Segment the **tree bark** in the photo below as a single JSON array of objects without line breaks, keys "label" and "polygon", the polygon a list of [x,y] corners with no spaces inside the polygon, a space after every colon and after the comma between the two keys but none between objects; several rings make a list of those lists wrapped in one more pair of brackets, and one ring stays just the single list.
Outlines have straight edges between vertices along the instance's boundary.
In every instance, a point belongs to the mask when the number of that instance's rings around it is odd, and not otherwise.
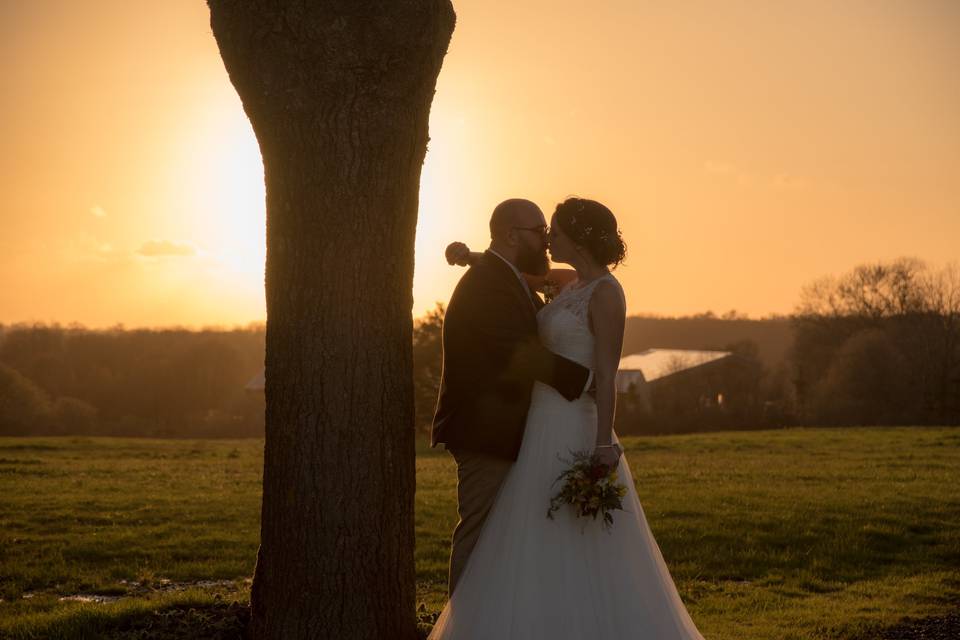
[{"label": "tree bark", "polygon": [[266,420],[261,537],[253,585],[251,631],[254,638],[406,639],[415,637],[414,516],[415,461],[411,348],[414,245],[420,173],[426,148],[429,110],[439,72],[456,20],[449,0],[329,0],[209,0],[212,28],[226,67],[256,134],[265,168],[267,219],[266,304]]}]

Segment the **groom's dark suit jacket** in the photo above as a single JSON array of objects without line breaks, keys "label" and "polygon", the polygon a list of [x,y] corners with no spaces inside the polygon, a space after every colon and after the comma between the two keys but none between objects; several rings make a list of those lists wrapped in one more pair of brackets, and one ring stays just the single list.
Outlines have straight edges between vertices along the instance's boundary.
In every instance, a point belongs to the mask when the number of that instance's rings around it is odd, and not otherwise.
[{"label": "groom's dark suit jacket", "polygon": [[440,392],[432,428],[432,446],[445,442],[448,449],[476,452],[514,460],[520,448],[534,381],[538,380],[553,387],[569,400],[576,399],[584,389],[589,373],[588,369],[547,350],[539,341],[536,312],[544,304],[536,294],[530,295],[508,264],[488,251],[463,276],[454,291],[445,314],[442,337],[443,347],[443,369]]}]

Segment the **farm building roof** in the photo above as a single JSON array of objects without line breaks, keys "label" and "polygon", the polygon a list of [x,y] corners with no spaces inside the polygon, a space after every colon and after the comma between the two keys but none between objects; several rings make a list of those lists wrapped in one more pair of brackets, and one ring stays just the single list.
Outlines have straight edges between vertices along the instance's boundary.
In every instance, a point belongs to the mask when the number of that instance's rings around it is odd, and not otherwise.
[{"label": "farm building roof", "polygon": [[620,392],[627,392],[631,384],[641,384],[645,382],[649,382],[731,356],[732,352],[724,351],[673,349],[649,349],[640,353],[627,356],[620,360],[618,371],[617,385]]}]

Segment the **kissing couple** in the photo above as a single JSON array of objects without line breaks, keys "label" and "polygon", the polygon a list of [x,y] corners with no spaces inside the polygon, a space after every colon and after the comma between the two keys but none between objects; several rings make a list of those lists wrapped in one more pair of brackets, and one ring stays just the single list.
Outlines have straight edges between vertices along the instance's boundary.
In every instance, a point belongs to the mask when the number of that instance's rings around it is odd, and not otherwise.
[{"label": "kissing couple", "polygon": [[[611,272],[624,258],[626,249],[613,212],[597,201],[571,197],[556,206],[548,225],[541,209],[530,200],[512,199],[500,203],[490,216],[490,248],[477,254],[459,242],[447,247],[447,262],[468,267],[450,298],[443,324],[443,374],[432,430],[432,446],[443,443],[456,462],[459,521],[453,533],[449,578],[449,599],[429,636],[430,640],[594,640],[634,638],[648,640],[702,640],[677,591],[645,516],[614,428],[616,377],[622,347],[626,308],[623,288]],[[598,521],[578,519],[571,508],[550,519],[545,516],[556,480],[568,465],[563,461],[574,452],[590,452],[611,469],[626,489],[622,508],[609,531]],[[555,295],[547,305],[537,293],[553,287]],[[549,258],[572,269],[549,269]]]}]

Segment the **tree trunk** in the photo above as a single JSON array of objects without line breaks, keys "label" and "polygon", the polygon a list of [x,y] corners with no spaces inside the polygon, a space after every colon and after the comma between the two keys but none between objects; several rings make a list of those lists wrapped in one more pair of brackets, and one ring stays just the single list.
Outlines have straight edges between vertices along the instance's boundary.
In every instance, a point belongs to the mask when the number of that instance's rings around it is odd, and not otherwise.
[{"label": "tree trunk", "polygon": [[258,139],[265,170],[267,217],[266,305],[266,420],[261,537],[253,585],[251,630],[254,638],[406,639],[415,637],[414,516],[415,465],[411,349],[412,280],[419,179],[426,148],[429,110],[441,65],[456,19],[449,0],[368,1],[209,0],[212,28],[226,67]]}]

